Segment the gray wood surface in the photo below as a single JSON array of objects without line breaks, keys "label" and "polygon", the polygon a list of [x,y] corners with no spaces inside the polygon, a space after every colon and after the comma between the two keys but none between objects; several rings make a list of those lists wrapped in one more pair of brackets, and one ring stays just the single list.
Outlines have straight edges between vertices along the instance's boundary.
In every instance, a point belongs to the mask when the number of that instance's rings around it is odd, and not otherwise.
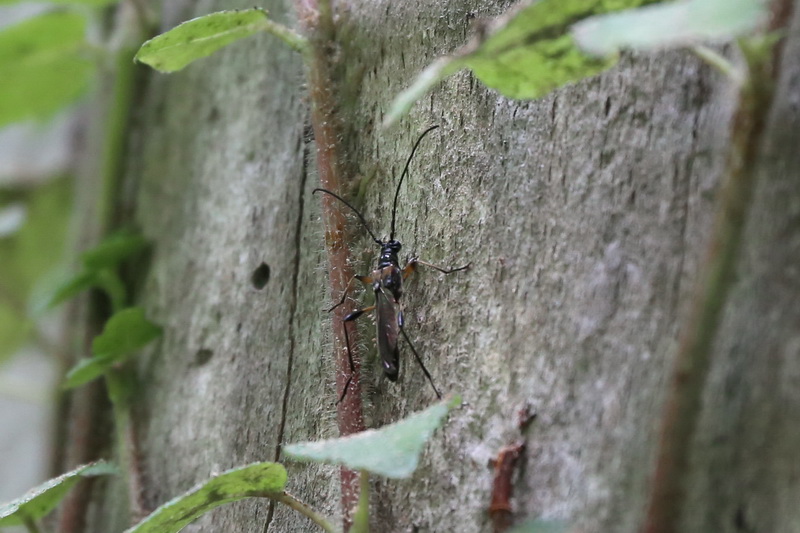
[{"label": "gray wood surface", "polygon": [[[462,394],[464,403],[429,443],[420,470],[409,481],[375,480],[372,498],[375,532],[487,532],[492,470],[486,465],[501,447],[523,437],[527,445],[514,485],[517,516],[569,519],[591,532],[633,532],[642,517],[664,385],[708,232],[726,149],[732,92],[727,82],[687,52],[622,57],[618,68],[534,102],[512,102],[485,88],[467,71],[448,79],[393,130],[377,128],[392,98],[425,64],[464,43],[474,14],[481,17],[503,12],[507,2],[382,2],[352,2],[342,68],[351,76],[352,100],[343,103],[358,179],[368,179],[363,212],[378,234],[388,234],[395,181],[417,135],[429,124],[442,126],[422,143],[401,195],[397,231],[406,251],[440,266],[472,262],[472,270],[447,277],[422,267],[406,286],[407,328],[441,391]],[[278,444],[336,436],[330,318],[325,256],[316,187],[314,146],[306,131],[308,106],[300,57],[269,36],[256,36],[168,77],[151,72],[136,123],[126,175],[136,198],[136,219],[155,248],[139,301],[167,333],[141,360],[142,395],[137,403],[147,504],[155,507],[216,472],[256,460],[274,460]],[[800,424],[799,207],[800,58],[796,15],[737,282],[719,340],[696,447],[692,502],[685,531],[790,532],[800,528]],[[358,347],[366,359],[366,416],[371,427],[393,422],[436,400],[409,350],[403,347],[401,377],[396,385],[382,379],[371,340]],[[185,530],[195,532],[314,531],[311,523],[280,508],[267,528],[268,503],[246,502],[220,508]],[[289,463],[289,490],[325,512],[338,515],[338,469]],[[232,2],[169,2],[163,28],[203,13],[231,7]],[[351,246],[360,273],[372,269],[378,251],[365,235]],[[122,530],[107,508],[95,510],[95,532]],[[250,274],[263,262],[270,266],[271,280],[261,292],[251,287]],[[516,426],[517,412],[527,404],[538,416],[521,436]],[[274,2],[263,4],[277,20],[292,23],[286,8]],[[364,340],[369,338],[373,323],[363,318]]]}]

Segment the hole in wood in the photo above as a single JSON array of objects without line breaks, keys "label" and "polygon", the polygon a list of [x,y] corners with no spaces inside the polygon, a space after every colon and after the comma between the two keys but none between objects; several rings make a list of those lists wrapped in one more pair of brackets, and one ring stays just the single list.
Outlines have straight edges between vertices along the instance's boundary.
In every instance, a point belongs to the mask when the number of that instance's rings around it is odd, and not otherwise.
[{"label": "hole in wood", "polygon": [[270,268],[267,264],[262,262],[260,266],[255,269],[251,277],[251,283],[255,289],[260,290],[264,288],[268,282],[270,278]]}]

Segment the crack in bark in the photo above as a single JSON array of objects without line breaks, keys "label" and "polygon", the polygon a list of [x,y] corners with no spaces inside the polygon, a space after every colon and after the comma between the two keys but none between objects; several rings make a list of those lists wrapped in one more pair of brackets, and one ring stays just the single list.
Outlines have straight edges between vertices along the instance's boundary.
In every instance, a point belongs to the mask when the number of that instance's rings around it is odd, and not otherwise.
[{"label": "crack in bark", "polygon": [[[308,176],[308,162],[309,154],[308,143],[304,143],[301,132],[302,160],[302,169],[300,179],[298,206],[298,214],[296,219],[294,240],[295,252],[293,262],[291,288],[291,299],[289,303],[289,321],[288,325],[289,337],[289,345],[286,380],[277,441],[273,461],[277,462],[280,458],[286,423],[291,383],[292,371],[295,349],[295,317],[297,313],[302,231],[304,212],[305,189]],[[270,499],[268,513],[263,532],[267,533],[274,516],[275,508],[275,500]]]}]

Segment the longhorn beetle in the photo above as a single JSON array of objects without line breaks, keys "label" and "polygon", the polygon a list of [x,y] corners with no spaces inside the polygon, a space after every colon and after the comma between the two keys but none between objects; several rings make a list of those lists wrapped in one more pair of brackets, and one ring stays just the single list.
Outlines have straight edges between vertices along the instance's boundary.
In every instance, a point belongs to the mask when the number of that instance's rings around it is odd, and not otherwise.
[{"label": "longhorn beetle", "polygon": [[402,334],[439,399],[441,396],[424,364],[405,331],[403,314],[400,304],[403,281],[414,272],[417,265],[425,265],[446,274],[468,269],[469,264],[458,268],[446,269],[431,264],[416,258],[410,258],[404,268],[400,268],[398,254],[402,247],[401,243],[395,239],[396,210],[399,193],[404,179],[408,172],[411,161],[423,138],[439,126],[432,126],[423,132],[417,140],[406,163],[395,192],[389,240],[380,240],[369,227],[363,215],[348,202],[333,192],[320,188],[314,189],[313,193],[320,192],[325,193],[337,199],[354,212],[374,241],[381,249],[377,267],[370,275],[355,275],[349,281],[339,302],[328,310],[330,312],[344,303],[353,281],[357,280],[372,288],[375,295],[374,305],[353,311],[344,318],[343,325],[350,369],[351,373],[346,382],[338,401],[340,403],[345,396],[355,370],[346,323],[355,320],[365,313],[375,310],[376,316],[378,352],[381,358],[384,374],[391,381],[396,381],[399,373],[398,333]]}]

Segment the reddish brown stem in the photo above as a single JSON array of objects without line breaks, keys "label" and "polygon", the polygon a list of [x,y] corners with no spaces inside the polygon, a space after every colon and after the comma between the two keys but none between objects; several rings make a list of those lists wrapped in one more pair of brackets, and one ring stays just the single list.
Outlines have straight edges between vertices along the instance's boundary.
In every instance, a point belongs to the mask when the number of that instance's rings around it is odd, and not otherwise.
[{"label": "reddish brown stem", "polygon": [[[330,52],[333,44],[330,40],[335,33],[329,13],[318,14],[314,9],[317,5],[313,0],[297,0],[298,19],[303,21],[311,46],[306,58],[312,107],[311,117],[317,149],[317,164],[321,187],[342,194],[345,171],[340,120],[336,114],[339,82],[331,75],[333,68]],[[338,298],[343,292],[353,274],[351,267],[345,216],[340,205],[327,195],[322,195],[322,216],[325,229],[325,239],[328,256],[331,298]],[[337,407],[338,426],[340,435],[346,435],[365,430],[363,418],[359,372],[360,361],[354,356],[355,369],[346,395]],[[335,354],[337,393],[338,398],[351,372],[344,331],[344,318],[352,309],[344,305],[335,309],[332,319]],[[352,513],[358,502],[358,473],[342,467],[341,472],[341,501],[346,530],[350,526]],[[349,335],[352,347],[357,345],[357,328],[352,328]]]},{"label": "reddish brown stem", "polygon": [[[676,533],[679,529],[685,503],[686,482],[689,471],[689,455],[701,406],[701,399],[711,361],[712,352],[724,306],[734,281],[736,260],[758,169],[758,162],[766,121],[772,102],[774,84],[780,50],[777,46],[774,55],[744,50],[750,72],[739,93],[739,103],[732,121],[731,146],[709,245],[688,319],[684,325],[664,408],[657,459],[648,511],[642,533]],[[791,0],[781,0],[775,3],[779,20],[773,21],[772,28],[781,27],[789,19],[786,9]]]},{"label": "reddish brown stem", "polygon": [[517,462],[524,447],[524,442],[520,442],[501,448],[494,462],[494,476],[491,501],[489,511],[493,526],[494,533],[503,533],[511,526],[513,510],[511,504],[511,499],[513,491],[513,476]]}]

